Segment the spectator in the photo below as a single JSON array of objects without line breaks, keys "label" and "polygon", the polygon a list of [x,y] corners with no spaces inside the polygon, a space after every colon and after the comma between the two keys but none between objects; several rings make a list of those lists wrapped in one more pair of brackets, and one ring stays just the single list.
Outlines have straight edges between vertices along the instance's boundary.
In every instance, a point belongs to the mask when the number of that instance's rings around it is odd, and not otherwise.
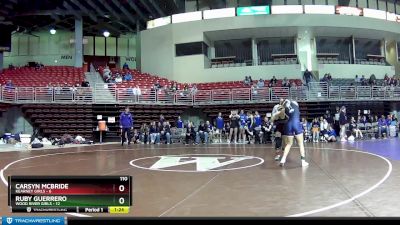
[{"label": "spectator", "polygon": [[290,81],[290,88],[296,88],[297,86],[295,82],[294,81]]},{"label": "spectator", "polygon": [[385,139],[387,134],[387,130],[388,124],[387,123],[388,121],[386,120],[384,115],[382,115],[380,119],[378,121],[378,137],[380,138],[384,137]]},{"label": "spectator", "polygon": [[165,119],[163,115],[162,113],[159,117],[159,121],[162,125],[163,123],[164,125]]},{"label": "spectator", "polygon": [[126,61],[123,66],[123,69],[125,69],[129,70],[129,67]]},{"label": "spectator", "polygon": [[90,83],[85,79],[84,79],[81,84],[81,87],[90,87]]},{"label": "spectator", "polygon": [[155,90],[158,90],[162,88],[162,87],[159,82],[158,79],[155,84],[153,86]]},{"label": "spectator", "polygon": [[11,91],[14,87],[14,86],[11,80],[8,80],[5,86],[5,88],[7,91]]},{"label": "spectator", "polygon": [[207,144],[208,142],[208,131],[207,126],[203,123],[205,122],[201,121],[196,134],[196,144],[199,144],[202,138],[204,142],[202,143]]},{"label": "spectator", "polygon": [[362,75],[362,78],[361,76],[360,81],[362,86],[366,86],[367,84],[367,80],[366,80],[364,75]]},{"label": "spectator", "polygon": [[325,74],[321,80],[321,82],[324,82],[328,83],[329,82],[328,79],[328,74]]},{"label": "spectator", "polygon": [[354,135],[355,133],[355,138],[359,139],[358,138],[362,139],[363,137],[363,135],[361,131],[358,126],[357,122],[354,117],[351,117],[351,119],[349,125],[349,129]]},{"label": "spectator", "polygon": [[148,140],[149,136],[149,128],[146,123],[143,123],[140,130],[140,142],[143,144],[148,144],[151,142]]},{"label": "spectator", "polygon": [[181,116],[178,116],[178,118],[176,122],[176,127],[179,129],[183,129],[184,128],[183,119],[182,121]]},{"label": "spectator", "polygon": [[259,88],[263,88],[265,85],[265,83],[263,79],[261,78],[260,78],[257,84],[258,89]]},{"label": "spectator", "polygon": [[194,95],[196,94],[198,90],[196,84],[193,84],[192,88],[191,89],[191,94]]},{"label": "spectator", "polygon": [[216,123],[215,121],[216,127],[216,133],[218,134],[219,138],[219,143],[223,142],[222,141],[222,134],[224,127],[224,120],[222,116],[222,113],[220,112],[219,111],[218,116],[216,119]]},{"label": "spectator", "polygon": [[192,122],[189,121],[186,127],[186,134],[185,141],[185,145],[189,145],[190,138],[192,141],[194,145],[195,143],[195,141],[196,133],[193,125]]},{"label": "spectator", "polygon": [[330,142],[336,142],[337,140],[337,135],[335,131],[332,126],[329,126],[327,134],[327,141]]},{"label": "spectator", "polygon": [[275,76],[274,75],[270,81],[269,86],[271,87],[275,87],[277,84],[277,80]]},{"label": "spectator", "polygon": [[122,83],[123,79],[122,81],[122,77],[120,73],[116,73],[115,82],[116,83]]},{"label": "spectator", "polygon": [[285,76],[282,82],[282,86],[285,87],[290,87],[290,85],[289,81]]},{"label": "spectator", "polygon": [[329,124],[325,118],[321,117],[320,118],[320,132],[323,137],[327,132]]},{"label": "spectator", "polygon": [[262,123],[261,130],[263,134],[263,144],[273,142],[271,141],[272,127],[273,129],[272,124],[267,116],[266,117],[265,115],[264,120]]},{"label": "spectator", "polygon": [[160,140],[161,138],[166,140],[166,144],[171,144],[171,131],[169,122],[168,121],[163,123],[163,127],[161,131]]},{"label": "spectator", "polygon": [[134,89],[134,93],[133,91],[134,95],[139,96],[143,95],[142,94],[142,93],[140,88],[137,84]]},{"label": "spectator", "polygon": [[250,84],[251,86],[253,83],[252,77],[250,76],[248,77]]},{"label": "spectator", "polygon": [[309,82],[310,83],[312,81],[313,77],[312,73],[306,69],[303,75],[303,78],[306,83],[307,87]]},{"label": "spectator", "polygon": [[251,91],[253,95],[257,95],[258,93],[257,88],[258,90],[258,88],[257,84],[253,84],[251,87]]},{"label": "spectator", "polygon": [[111,77],[111,71],[107,65],[103,70],[103,77]]},{"label": "spectator", "polygon": [[302,127],[303,127],[304,135],[304,140],[306,141],[310,141],[310,130],[309,125],[310,125],[307,120],[303,117],[301,121]]},{"label": "spectator", "polygon": [[124,78],[124,81],[129,81],[133,80],[132,74],[128,71],[124,76],[123,80]]},{"label": "spectator", "polygon": [[374,74],[372,74],[369,79],[369,85],[372,86],[376,85],[376,78]]},{"label": "spectator", "polygon": [[355,80],[354,80],[356,84],[358,84],[362,81],[361,80],[358,76],[357,74],[355,77]]},{"label": "spectator", "polygon": [[340,131],[340,135],[341,141],[346,141],[346,126],[347,122],[346,107],[344,106],[342,106],[340,110],[339,119]]},{"label": "spectator", "polygon": [[312,123],[312,139],[314,143],[315,143],[319,142],[320,126],[320,124],[317,118],[314,118],[313,122]]},{"label": "spectator", "polygon": [[153,121],[152,123],[151,121],[150,129],[149,129],[151,144],[159,144],[160,142],[160,132],[159,127],[155,124],[157,123]]},{"label": "spectator", "polygon": [[250,86],[250,80],[248,76],[245,76],[245,78],[243,82],[245,86]]}]

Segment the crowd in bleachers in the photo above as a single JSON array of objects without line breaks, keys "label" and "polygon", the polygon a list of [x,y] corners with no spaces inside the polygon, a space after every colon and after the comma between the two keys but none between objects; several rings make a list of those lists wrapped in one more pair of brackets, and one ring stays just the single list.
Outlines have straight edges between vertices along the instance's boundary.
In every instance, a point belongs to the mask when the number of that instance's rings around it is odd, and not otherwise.
[{"label": "crowd in bleachers", "polygon": [[[261,115],[256,110],[254,113],[250,111],[245,113],[244,110],[232,110],[230,115],[223,115],[219,112],[217,117],[206,121],[201,121],[196,125],[191,121],[183,121],[179,115],[174,124],[172,124],[164,119],[163,115],[160,115],[159,121],[154,121],[149,124],[143,123],[140,129],[134,130],[132,139],[134,143],[151,144],[158,144],[163,143],[168,144],[180,142],[181,143],[197,145],[197,144],[220,143],[265,144],[274,142],[278,147],[277,142],[281,141],[280,134],[275,133],[276,129],[274,122],[271,122],[271,114]],[[334,115],[328,111],[320,117],[311,119],[302,118],[301,123],[303,127],[305,142],[324,142],[349,141],[368,139],[384,139],[390,137],[398,137],[399,122],[397,118],[394,114],[382,115],[358,115],[349,117],[338,108]]]}]

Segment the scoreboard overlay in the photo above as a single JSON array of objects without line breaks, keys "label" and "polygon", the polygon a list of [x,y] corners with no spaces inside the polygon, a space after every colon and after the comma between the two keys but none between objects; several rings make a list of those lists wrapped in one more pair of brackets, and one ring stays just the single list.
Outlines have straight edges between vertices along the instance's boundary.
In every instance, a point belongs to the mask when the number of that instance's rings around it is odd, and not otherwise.
[{"label": "scoreboard overlay", "polygon": [[132,197],[132,176],[8,176],[9,187],[8,192],[8,204],[12,212],[37,213],[49,213],[53,212],[57,213],[64,212],[87,213],[128,213],[133,200]]}]

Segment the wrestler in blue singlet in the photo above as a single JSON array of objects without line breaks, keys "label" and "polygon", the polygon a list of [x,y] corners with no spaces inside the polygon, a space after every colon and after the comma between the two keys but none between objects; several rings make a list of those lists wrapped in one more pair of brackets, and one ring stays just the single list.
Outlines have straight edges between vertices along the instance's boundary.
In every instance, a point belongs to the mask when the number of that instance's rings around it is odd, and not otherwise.
[{"label": "wrestler in blue singlet", "polygon": [[288,120],[284,126],[284,135],[288,136],[292,136],[302,134],[303,130],[302,125],[300,121],[300,112],[298,103],[295,101],[290,101],[286,100],[284,104],[285,110],[286,115],[288,116]]}]

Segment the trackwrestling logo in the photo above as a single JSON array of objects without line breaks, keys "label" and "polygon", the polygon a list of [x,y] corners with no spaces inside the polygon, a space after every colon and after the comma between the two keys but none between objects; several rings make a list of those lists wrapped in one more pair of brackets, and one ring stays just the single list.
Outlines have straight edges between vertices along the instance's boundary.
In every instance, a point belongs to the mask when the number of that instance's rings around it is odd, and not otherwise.
[{"label": "trackwrestling logo", "polygon": [[21,225],[19,224],[26,225],[33,225],[40,224],[45,225],[49,224],[54,225],[64,225],[65,223],[65,218],[63,217],[3,217],[2,220],[2,224],[15,225]]},{"label": "trackwrestling logo", "polygon": [[222,171],[243,169],[257,166],[262,164],[265,161],[261,158],[253,156],[240,155],[218,154],[189,154],[187,155],[169,155],[140,158],[130,161],[130,164],[135,167],[148,170],[162,171],[177,172],[201,172]]}]

